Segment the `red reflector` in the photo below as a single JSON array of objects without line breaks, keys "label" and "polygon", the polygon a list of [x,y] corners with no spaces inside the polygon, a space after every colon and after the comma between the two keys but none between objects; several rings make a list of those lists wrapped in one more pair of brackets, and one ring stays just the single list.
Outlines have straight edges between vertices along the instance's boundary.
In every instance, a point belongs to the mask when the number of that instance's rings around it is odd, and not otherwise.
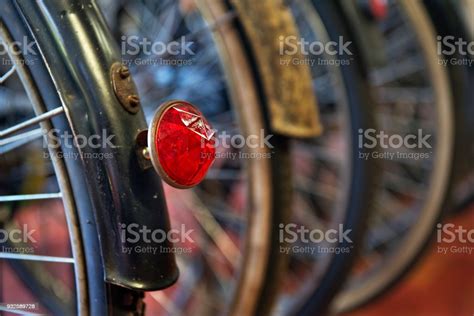
[{"label": "red reflector", "polygon": [[384,19],[387,15],[388,11],[388,5],[387,0],[370,0],[370,8],[372,15],[376,18],[374,19],[380,20]]},{"label": "red reflector", "polygon": [[203,115],[196,107],[189,103],[182,101],[172,101],[162,105],[157,111],[154,116],[148,134],[148,145],[151,153],[150,158],[155,169],[166,182],[174,187],[183,188],[188,188],[196,185],[202,181],[215,158],[215,145],[214,132]]}]

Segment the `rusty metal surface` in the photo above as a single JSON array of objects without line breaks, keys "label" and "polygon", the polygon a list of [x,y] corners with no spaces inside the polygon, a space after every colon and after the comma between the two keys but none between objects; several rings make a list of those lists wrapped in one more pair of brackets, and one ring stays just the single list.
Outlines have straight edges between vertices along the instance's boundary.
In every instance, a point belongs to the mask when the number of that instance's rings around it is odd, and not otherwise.
[{"label": "rusty metal surface", "polygon": [[131,76],[129,69],[125,66],[119,63],[114,63],[111,67],[110,74],[113,88],[116,96],[120,102],[120,103],[129,113],[136,114],[140,109],[140,101],[135,84]]},{"label": "rusty metal surface", "polygon": [[311,73],[308,65],[298,65],[291,63],[294,59],[303,60],[304,56],[299,52],[293,55],[280,54],[280,36],[293,36],[300,37],[294,20],[289,8],[285,6],[281,0],[230,0],[238,13],[250,43],[257,62],[263,85],[265,96],[267,100],[271,126],[274,132],[293,137],[311,137],[318,136],[321,132],[317,102],[311,84]]}]

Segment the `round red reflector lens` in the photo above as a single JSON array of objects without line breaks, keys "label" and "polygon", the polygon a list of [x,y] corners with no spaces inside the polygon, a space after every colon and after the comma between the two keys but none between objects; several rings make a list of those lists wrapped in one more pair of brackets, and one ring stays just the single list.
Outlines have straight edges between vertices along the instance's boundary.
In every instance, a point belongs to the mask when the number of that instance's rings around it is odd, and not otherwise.
[{"label": "round red reflector lens", "polygon": [[196,107],[189,103],[182,101],[172,101],[162,105],[155,114],[148,132],[148,144],[151,153],[150,157],[155,170],[158,172],[165,182],[175,187],[182,188],[188,188],[196,185],[203,180],[209,168],[212,164],[215,158],[215,145],[214,132],[203,115]]}]

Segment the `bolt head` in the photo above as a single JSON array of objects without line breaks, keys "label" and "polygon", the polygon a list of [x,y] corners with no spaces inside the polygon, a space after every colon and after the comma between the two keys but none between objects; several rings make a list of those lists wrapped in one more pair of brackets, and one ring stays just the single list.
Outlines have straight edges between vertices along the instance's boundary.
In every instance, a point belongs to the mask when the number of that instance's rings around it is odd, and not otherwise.
[{"label": "bolt head", "polygon": [[131,95],[129,96],[128,97],[128,101],[130,105],[130,106],[134,107],[138,107],[140,105],[140,101],[138,96],[136,95]]},{"label": "bolt head", "polygon": [[119,71],[120,76],[122,79],[126,79],[130,76],[130,72],[128,67],[124,66],[121,66],[121,67]]},{"label": "bolt head", "polygon": [[148,147],[147,147],[143,149],[142,152],[143,157],[147,160],[148,160],[152,159],[150,157],[150,151]]}]

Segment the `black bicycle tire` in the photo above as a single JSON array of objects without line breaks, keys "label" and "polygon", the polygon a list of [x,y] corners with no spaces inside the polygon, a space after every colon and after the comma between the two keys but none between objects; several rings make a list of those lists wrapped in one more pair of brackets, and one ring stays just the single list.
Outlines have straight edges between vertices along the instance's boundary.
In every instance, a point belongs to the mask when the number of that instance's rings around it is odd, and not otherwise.
[{"label": "black bicycle tire", "polygon": [[[106,302],[106,290],[103,282],[98,280],[103,280],[102,263],[100,252],[99,242],[97,238],[89,240],[88,245],[85,249],[87,253],[86,257],[88,261],[87,267],[89,267],[88,276],[95,275],[95,277],[88,277],[88,286],[89,300],[94,302],[91,306],[91,314],[106,315],[106,305],[99,302]],[[16,5],[15,1],[4,1],[0,13],[1,18],[13,39],[18,38],[26,38],[30,41],[35,42],[34,36],[31,31],[31,26],[23,17],[20,10]],[[37,89],[38,89],[43,101],[49,107],[44,110],[50,110],[54,108],[56,104],[61,104],[59,97],[45,62],[34,62],[34,67],[28,67],[27,70],[31,75]],[[74,193],[76,201],[81,197],[81,201],[84,205],[78,215],[80,222],[89,224],[81,225],[81,234],[83,239],[86,236],[98,236],[95,224],[95,220],[90,201],[83,198],[88,195],[85,185],[77,187]],[[73,174],[77,183],[86,183],[85,176],[81,171],[79,164],[72,164],[70,161],[67,167],[69,173]],[[65,117],[56,117],[50,121],[54,127],[63,130],[71,131]]]},{"label": "black bicycle tire", "polygon": [[[340,66],[341,74],[348,98],[349,114],[351,127],[350,132],[351,138],[351,156],[352,174],[346,214],[343,224],[345,229],[352,229],[352,244],[342,243],[337,246],[344,247],[354,246],[349,253],[342,253],[334,256],[315,290],[309,297],[303,307],[298,311],[298,315],[323,315],[328,312],[331,302],[343,285],[358,254],[358,247],[364,236],[367,220],[373,209],[373,188],[376,182],[377,164],[370,160],[359,159],[357,153],[359,152],[357,136],[360,129],[374,128],[373,104],[369,88],[368,74],[356,58],[345,55],[338,58],[350,58],[350,65]],[[333,1],[323,1],[311,0],[312,4],[325,26],[330,39],[334,40],[341,36],[346,40],[351,38],[348,27],[343,18],[339,6]],[[351,51],[354,56],[358,57],[357,46],[352,44]]]}]

